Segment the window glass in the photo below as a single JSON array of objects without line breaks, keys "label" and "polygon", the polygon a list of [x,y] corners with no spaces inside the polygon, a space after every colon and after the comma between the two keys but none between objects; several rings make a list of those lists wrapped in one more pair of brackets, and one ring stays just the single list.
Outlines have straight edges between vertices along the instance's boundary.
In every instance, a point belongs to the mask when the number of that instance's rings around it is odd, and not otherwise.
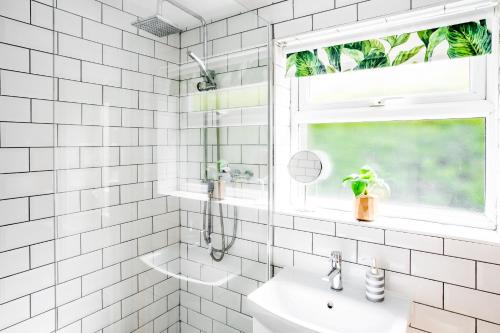
[{"label": "window glass", "polygon": [[332,164],[332,172],[329,178],[316,185],[317,195],[324,198],[347,199],[352,198],[352,193],[341,186],[343,177],[358,171],[360,167],[366,164],[374,168],[391,188],[389,203],[432,206],[465,209],[476,212],[484,212],[485,194],[485,118],[463,119],[372,122],[312,124],[301,126],[305,133],[306,145],[308,149],[321,151],[327,154]]},{"label": "window glass", "polygon": [[[405,65],[360,71],[354,71],[300,78],[300,87],[303,91],[301,104],[306,107],[321,104],[337,103],[386,98],[428,96],[442,96],[448,94],[478,93],[476,87],[472,87],[470,73],[472,59],[455,59],[450,61],[439,61],[428,63]],[[473,59],[477,63],[485,60],[479,59]]]}]

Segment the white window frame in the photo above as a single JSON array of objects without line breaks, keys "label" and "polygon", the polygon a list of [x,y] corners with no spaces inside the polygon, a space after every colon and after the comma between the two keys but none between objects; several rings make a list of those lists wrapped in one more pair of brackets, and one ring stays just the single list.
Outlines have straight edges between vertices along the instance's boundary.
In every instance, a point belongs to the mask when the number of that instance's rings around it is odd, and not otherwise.
[{"label": "white window frame", "polygon": [[[471,94],[460,97],[453,94],[442,94],[438,96],[409,97],[406,103],[372,107],[373,100],[355,101],[349,103],[314,105],[304,103],[307,92],[307,84],[299,83],[299,79],[291,78],[291,115],[290,120],[291,152],[306,148],[306,132],[300,126],[315,123],[334,123],[409,120],[475,118],[485,118],[486,127],[485,196],[485,214],[467,213],[461,214],[452,209],[438,209],[432,206],[428,209],[405,207],[398,212],[397,205],[391,210],[386,210],[384,215],[391,216],[390,211],[393,217],[408,218],[448,224],[455,224],[487,229],[495,229],[498,223],[499,209],[499,176],[500,164],[498,163],[500,142],[498,132],[499,123],[498,108],[499,97],[498,74],[498,40],[499,23],[492,9],[489,14],[474,18],[467,16],[471,19],[487,18],[493,41],[492,54],[484,57],[471,58],[471,91],[480,91],[477,95]],[[304,195],[304,188],[296,184],[291,186],[290,202],[300,202]],[[346,202],[339,202],[336,207],[334,198],[328,198],[328,205],[330,209],[344,210]],[[443,20],[442,25],[464,22],[463,17]],[[314,197],[315,206],[325,208],[319,199]],[[354,41],[372,37],[361,33]],[[369,35],[380,36],[380,32],[374,32]],[[478,70],[482,65],[485,70]]]},{"label": "white window frame", "polygon": [[[316,104],[310,102],[310,81],[314,80],[315,76],[300,78],[298,81],[298,104],[297,102],[298,110],[304,115],[323,110],[328,111],[334,110],[341,113],[345,112],[347,114],[357,111],[362,108],[369,108],[382,106],[394,102],[399,104],[424,105],[429,104],[450,102],[452,103],[485,100],[486,94],[486,72],[487,60],[483,57],[472,57],[467,59],[469,62],[470,84],[469,91],[466,95],[460,92],[413,95],[411,97],[401,98],[398,96],[381,97],[375,96],[368,98],[347,101]],[[391,70],[396,70],[401,67],[390,67]],[[415,66],[425,66],[426,64],[422,63]],[[406,66],[414,66],[416,65],[403,65]]]}]

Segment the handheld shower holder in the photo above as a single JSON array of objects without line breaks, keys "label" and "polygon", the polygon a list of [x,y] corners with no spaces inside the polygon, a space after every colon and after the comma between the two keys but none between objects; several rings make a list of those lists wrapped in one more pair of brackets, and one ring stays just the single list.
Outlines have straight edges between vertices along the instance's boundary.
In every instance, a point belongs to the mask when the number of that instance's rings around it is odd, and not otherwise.
[{"label": "handheld shower holder", "polygon": [[215,81],[215,72],[216,71],[207,69],[206,64],[197,56],[192,51],[188,51],[188,56],[195,61],[198,65],[200,69],[203,80],[197,84],[197,89],[200,91],[204,91],[213,90],[217,89],[217,85]]},{"label": "handheld shower holder", "polygon": [[[203,76],[204,80],[197,83],[197,89],[200,91],[204,91],[215,90],[217,89],[217,85],[209,80]],[[215,72],[211,70],[209,70],[208,72],[212,77],[212,81],[215,76]],[[214,73],[213,74],[213,75],[210,74]]]}]

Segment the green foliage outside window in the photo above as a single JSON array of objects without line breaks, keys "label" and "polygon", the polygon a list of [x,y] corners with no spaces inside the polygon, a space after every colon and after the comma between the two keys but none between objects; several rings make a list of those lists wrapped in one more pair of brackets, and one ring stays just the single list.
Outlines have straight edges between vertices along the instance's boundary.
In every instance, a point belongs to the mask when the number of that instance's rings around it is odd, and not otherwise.
[{"label": "green foliage outside window", "polygon": [[426,205],[466,209],[479,212],[484,211],[485,188],[485,118],[463,119],[373,122],[317,124],[308,125],[307,148],[325,152],[331,160],[333,172],[330,177],[317,185],[318,196],[350,199],[353,195],[341,185],[343,178],[361,165],[369,164],[384,179],[391,189],[390,202],[416,205]]}]

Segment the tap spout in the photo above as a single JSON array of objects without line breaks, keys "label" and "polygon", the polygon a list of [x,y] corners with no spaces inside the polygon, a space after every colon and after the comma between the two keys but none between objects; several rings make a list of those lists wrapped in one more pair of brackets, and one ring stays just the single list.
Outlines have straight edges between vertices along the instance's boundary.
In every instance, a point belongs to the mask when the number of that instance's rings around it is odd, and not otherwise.
[{"label": "tap spout", "polygon": [[340,252],[338,251],[333,251],[330,258],[331,266],[331,268],[327,275],[330,284],[330,288],[337,291],[341,291],[343,289],[342,280],[342,256]]},{"label": "tap spout", "polygon": [[336,267],[332,267],[331,269],[326,276],[329,280],[333,279],[336,276],[340,274],[341,274],[341,270],[340,269]]}]

